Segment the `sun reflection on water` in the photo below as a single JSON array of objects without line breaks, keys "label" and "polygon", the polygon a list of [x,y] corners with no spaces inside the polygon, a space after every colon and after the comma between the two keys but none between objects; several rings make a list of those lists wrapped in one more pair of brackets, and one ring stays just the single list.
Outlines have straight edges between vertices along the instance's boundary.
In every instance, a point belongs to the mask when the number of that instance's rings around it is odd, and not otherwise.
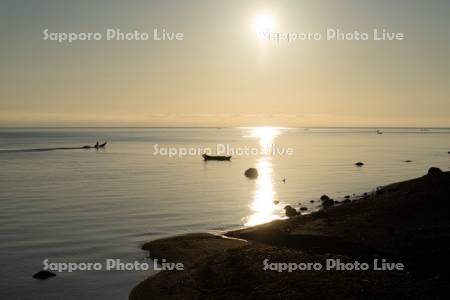
[{"label": "sun reflection on water", "polygon": [[252,129],[250,133],[247,137],[259,139],[259,143],[262,151],[265,154],[269,154],[275,139],[280,133],[279,129],[275,127],[257,127]]},{"label": "sun reflection on water", "polygon": [[248,137],[254,138],[258,138],[263,156],[259,158],[256,165],[259,175],[256,181],[256,189],[254,193],[253,200],[250,206],[252,213],[245,221],[245,226],[252,226],[272,221],[279,218],[279,208],[274,202],[276,194],[274,189],[273,180],[273,172],[272,157],[268,155],[273,144],[276,136],[280,134],[279,130],[277,128],[269,127],[261,127],[257,128],[253,128]]}]

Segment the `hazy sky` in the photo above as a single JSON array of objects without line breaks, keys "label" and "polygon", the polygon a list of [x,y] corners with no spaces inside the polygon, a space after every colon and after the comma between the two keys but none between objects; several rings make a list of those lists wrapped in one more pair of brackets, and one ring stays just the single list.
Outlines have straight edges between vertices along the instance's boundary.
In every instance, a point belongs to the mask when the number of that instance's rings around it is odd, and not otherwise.
[{"label": "hazy sky", "polygon": [[[450,0],[424,1],[349,1],[128,1],[1,0],[0,5],[0,126],[50,125],[111,126],[240,126],[263,125],[294,126],[450,126]],[[406,39],[402,41],[315,41],[263,41],[254,26],[254,19],[265,15],[267,26],[274,32],[324,32],[328,29],[339,29],[345,32],[372,32],[373,28],[405,33]],[[46,27],[51,32],[99,32],[104,35],[102,41],[77,41],[72,43],[43,40],[43,31]],[[151,32],[151,41],[105,41],[106,28],[117,28],[125,32],[130,31]],[[153,28],[184,33],[183,41],[153,41]]]}]

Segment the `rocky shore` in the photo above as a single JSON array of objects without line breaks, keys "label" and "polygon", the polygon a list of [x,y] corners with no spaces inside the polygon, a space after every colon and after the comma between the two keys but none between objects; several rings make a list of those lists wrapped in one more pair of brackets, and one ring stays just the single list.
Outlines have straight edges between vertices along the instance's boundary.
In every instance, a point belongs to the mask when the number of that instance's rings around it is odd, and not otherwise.
[{"label": "rocky shore", "polygon": [[[150,252],[150,257],[184,263],[184,271],[163,271],[139,283],[130,293],[130,299],[359,299],[445,299],[450,292],[450,262],[448,258],[450,251],[450,172],[439,172],[434,169],[423,177],[389,185],[356,201],[348,201],[308,215],[297,215],[287,219],[227,233],[223,237],[207,234],[192,234],[149,242],[142,247]],[[342,268],[325,269],[329,261],[340,263]],[[355,262],[370,265],[367,270],[355,270]],[[322,267],[322,269],[298,270],[308,264]],[[373,266],[377,262],[386,268],[380,270]],[[295,270],[282,269],[290,264]],[[403,269],[393,268],[397,264],[404,265]]]}]

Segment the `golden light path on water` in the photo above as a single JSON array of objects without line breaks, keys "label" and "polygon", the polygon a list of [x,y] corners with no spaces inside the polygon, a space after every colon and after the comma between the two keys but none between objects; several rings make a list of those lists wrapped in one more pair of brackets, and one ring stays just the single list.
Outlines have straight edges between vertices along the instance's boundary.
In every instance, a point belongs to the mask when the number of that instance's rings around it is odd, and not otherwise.
[{"label": "golden light path on water", "polygon": [[259,158],[256,165],[259,175],[256,181],[256,187],[250,208],[252,212],[250,216],[248,216],[245,222],[245,226],[252,226],[272,221],[279,218],[277,211],[280,209],[274,203],[276,193],[275,192],[273,182],[273,173],[272,158],[269,154],[275,139],[280,133],[279,129],[272,127],[260,127],[258,128],[252,128],[249,136],[246,137],[259,139],[259,143],[262,151],[262,157]]}]

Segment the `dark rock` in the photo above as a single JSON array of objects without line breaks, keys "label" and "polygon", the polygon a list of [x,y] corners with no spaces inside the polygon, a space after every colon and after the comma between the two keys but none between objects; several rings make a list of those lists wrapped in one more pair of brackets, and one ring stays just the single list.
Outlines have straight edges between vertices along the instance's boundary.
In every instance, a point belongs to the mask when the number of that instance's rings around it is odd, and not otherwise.
[{"label": "dark rock", "polygon": [[387,191],[383,188],[379,188],[376,190],[376,194],[379,195],[383,194]]},{"label": "dark rock", "polygon": [[273,204],[277,205],[278,203],[279,205],[280,201],[276,200],[272,202],[274,203]]},{"label": "dark rock", "polygon": [[322,195],[320,198],[321,201],[325,201],[331,199],[326,195]]},{"label": "dark rock", "polygon": [[363,166],[365,164],[362,162],[356,162],[355,165],[359,167]]},{"label": "dark rock", "polygon": [[428,171],[428,175],[434,176],[436,175],[440,175],[442,172],[442,170],[436,167],[431,167]]},{"label": "dark rock", "polygon": [[253,168],[250,168],[246,170],[244,174],[245,174],[245,176],[252,179],[257,178],[259,174],[258,173],[257,169]]},{"label": "dark rock", "polygon": [[346,204],[351,203],[351,200],[350,199],[346,199],[342,201],[342,204]]},{"label": "dark rock", "polygon": [[47,270],[43,270],[34,274],[32,277],[36,279],[44,280],[49,278],[52,277],[56,276],[56,274],[48,271]]},{"label": "dark rock", "polygon": [[301,207],[300,210],[302,211],[306,211],[309,209],[306,207]]},{"label": "dark rock", "polygon": [[334,205],[335,203],[333,199],[326,199],[328,200],[324,200],[322,203],[322,206],[325,207],[330,207]]},{"label": "dark rock", "polygon": [[386,229],[386,231],[388,235],[392,235],[395,234],[395,228],[391,226],[388,226]]},{"label": "dark rock", "polygon": [[350,198],[350,195],[347,195],[343,198],[348,199]]},{"label": "dark rock", "polygon": [[406,160],[403,162],[408,163],[413,162],[410,160]]},{"label": "dark rock", "polygon": [[284,207],[285,211],[287,217],[291,217],[295,216],[299,214],[294,208],[289,205],[288,205]]},{"label": "dark rock", "polygon": [[310,203],[314,203],[316,201],[314,200],[310,200]]}]

